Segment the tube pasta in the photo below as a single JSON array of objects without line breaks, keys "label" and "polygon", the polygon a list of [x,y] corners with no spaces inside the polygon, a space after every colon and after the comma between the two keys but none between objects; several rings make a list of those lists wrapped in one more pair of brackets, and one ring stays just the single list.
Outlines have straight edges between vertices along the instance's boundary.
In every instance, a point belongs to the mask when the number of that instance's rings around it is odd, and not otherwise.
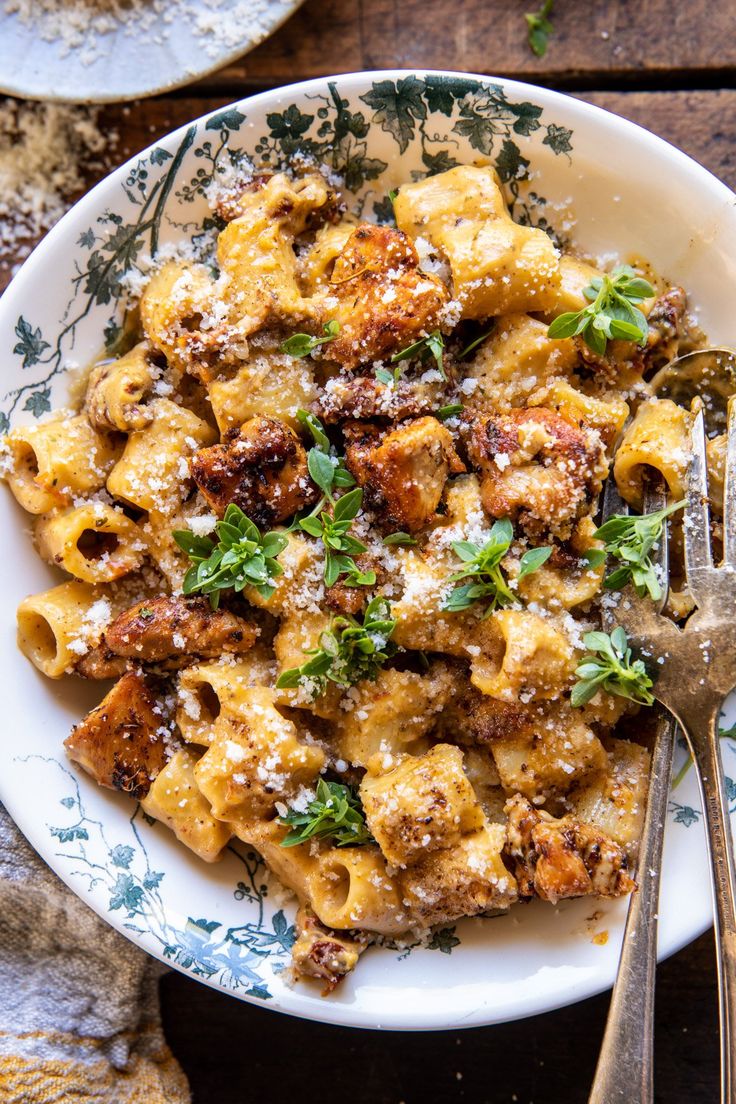
[{"label": "tube pasta", "polygon": [[214,736],[213,727],[222,709],[237,713],[242,698],[244,707],[248,708],[248,698],[243,696],[243,691],[256,686],[269,686],[274,680],[275,664],[266,649],[256,647],[236,661],[216,661],[195,664],[184,669],[179,675],[177,689],[177,724],[184,739],[188,742],[207,746],[212,743]]},{"label": "tube pasta", "polygon": [[137,525],[120,510],[99,502],[95,502],[54,513],[39,519],[36,525],[35,532],[39,554],[48,562],[59,566],[78,579],[92,583],[110,582],[136,570],[141,564],[146,548]]},{"label": "tube pasta", "polygon": [[153,385],[153,373],[149,359],[149,350],[146,343],[140,343],[121,358],[95,365],[90,374],[85,399],[85,409],[90,424],[100,432],[128,432],[144,428],[151,421],[151,414],[142,403]]},{"label": "tube pasta", "polygon": [[411,237],[427,239],[449,263],[452,271],[454,296],[462,306],[462,318],[481,318],[523,311],[541,311],[553,306],[561,283],[557,251],[545,232],[515,224],[508,212],[496,174],[491,167],[459,166],[448,171],[401,187],[393,205],[398,227]]},{"label": "tube pasta", "polygon": [[668,399],[651,399],[640,407],[633,421],[626,431],[615,458],[613,470],[619,491],[623,498],[637,509],[641,509],[643,477],[647,468],[652,468],[663,476],[673,500],[680,500],[684,495],[689,447],[690,417],[687,411]]},{"label": "tube pasta", "polygon": [[550,377],[565,376],[576,366],[577,356],[572,339],[557,340],[547,337],[547,325],[525,314],[506,315],[498,321],[489,338],[483,342],[468,366],[466,378],[476,381],[466,403],[468,409],[491,412],[523,405]]},{"label": "tube pasta", "polygon": [[222,710],[214,723],[211,745],[194,770],[197,784],[211,805],[214,816],[237,825],[239,834],[249,823],[274,816],[276,801],[288,801],[301,786],[314,780],[325,763],[325,754],[320,747],[300,742],[296,725],[281,714],[275,706],[273,692],[262,686],[243,690],[237,711]]},{"label": "tube pasta", "polygon": [[486,647],[471,662],[471,682],[483,693],[503,701],[551,699],[560,697],[570,680],[577,661],[572,648],[563,634],[548,621],[534,613],[518,610],[504,610],[496,613],[485,622]]},{"label": "tube pasta", "polygon": [[273,351],[254,354],[232,374],[216,376],[208,384],[208,395],[221,433],[240,425],[253,417],[264,416],[276,418],[297,429],[299,425],[296,415],[298,410],[309,408],[315,400],[317,392],[313,372],[305,361]]},{"label": "tube pasta", "polygon": [[6,476],[9,487],[22,507],[31,513],[41,514],[69,502],[75,497],[94,492],[104,486],[107,475],[120,452],[119,444],[108,436],[95,431],[84,416],[66,417],[14,429],[5,440],[11,463]]},{"label": "tube pasta", "polygon": [[112,496],[142,511],[156,511],[162,515],[174,512],[188,492],[189,480],[187,458],[200,447],[210,444],[216,439],[214,429],[191,412],[168,399],[159,398],[150,404],[151,422],[145,428],[132,432],[129,436],[122,456],[113,468],[107,480],[107,489]]},{"label": "tube pasta", "polygon": [[106,621],[112,618],[111,604],[105,591],[88,583],[72,580],[25,599],[20,603],[17,613],[17,635],[19,648],[39,670],[51,678],[59,678],[73,668],[80,657],[96,644]]},{"label": "tube pasta", "polygon": [[177,838],[204,861],[213,862],[221,857],[221,853],[231,836],[230,827],[214,818],[209,805],[196,784],[194,770],[199,757],[190,749],[181,748],[175,752],[161,772],[155,778],[147,795],[141,802],[141,806],[148,815],[160,821],[173,831]]},{"label": "tube pasta", "polygon": [[406,930],[408,917],[397,882],[387,873],[386,862],[378,847],[367,846],[362,848],[331,848],[319,856],[317,867],[309,876],[308,887],[312,908],[320,920],[329,927],[341,930],[353,928],[371,930],[388,936]]}]

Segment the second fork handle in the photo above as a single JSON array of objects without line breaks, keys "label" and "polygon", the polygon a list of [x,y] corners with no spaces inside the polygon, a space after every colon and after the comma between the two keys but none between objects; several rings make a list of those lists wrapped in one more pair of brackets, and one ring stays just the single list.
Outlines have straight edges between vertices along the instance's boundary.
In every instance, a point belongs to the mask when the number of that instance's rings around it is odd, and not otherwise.
[{"label": "second fork handle", "polygon": [[652,759],[650,783],[637,868],[639,888],[630,899],[618,971],[595,1075],[588,1104],[653,1104],[653,1050],[654,1000],[657,942],[657,918],[662,848],[677,722],[662,709],[659,717]]},{"label": "second fork handle", "polygon": [[721,1031],[721,1099],[724,1104],[736,1104],[736,869],[727,795],[720,751],[719,724],[721,702],[710,706],[706,731],[702,716],[680,717],[698,762],[706,832],[711,861],[714,902],[714,930],[716,943]]}]

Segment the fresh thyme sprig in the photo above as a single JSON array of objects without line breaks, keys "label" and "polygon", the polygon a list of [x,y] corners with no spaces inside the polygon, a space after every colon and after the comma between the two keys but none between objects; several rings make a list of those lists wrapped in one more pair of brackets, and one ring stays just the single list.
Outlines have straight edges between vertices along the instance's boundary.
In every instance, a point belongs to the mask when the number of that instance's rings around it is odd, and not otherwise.
[{"label": "fresh thyme sprig", "polygon": [[418,543],[410,534],[402,531],[398,531],[384,537],[382,543],[386,546],[393,546],[397,545],[406,546],[414,546]]},{"label": "fresh thyme sprig", "polygon": [[198,536],[190,530],[173,531],[174,540],[192,562],[183,582],[184,595],[199,593],[208,595],[212,609],[218,609],[221,591],[231,589],[238,592],[251,585],[265,599],[270,598],[275,589],[273,581],[283,570],[276,558],[289,542],[282,533],[270,532],[263,535],[237,505],[231,503],[227,508],[223,519],[216,524],[217,542],[207,536]]},{"label": "fresh thyme sprig", "polygon": [[463,412],[464,408],[463,404],[456,403],[454,404],[449,404],[437,410],[434,415],[439,421],[445,421],[451,418],[459,416]]},{"label": "fresh thyme sprig", "polygon": [[333,340],[340,333],[340,323],[336,320],[331,320],[323,325],[324,336],[317,337],[304,333],[297,333],[292,335],[280,344],[280,351],[288,354],[296,358],[302,358],[310,354],[318,347]]},{"label": "fresh thyme sprig", "polygon": [[447,380],[443,365],[444,341],[440,330],[434,331],[405,348],[394,354],[391,358],[391,364],[417,357],[423,359],[431,355],[435,360],[439,372],[443,380]]},{"label": "fresh thyme sprig", "polygon": [[292,847],[313,839],[332,838],[338,847],[359,846],[374,842],[373,838],[366,826],[362,805],[359,798],[351,788],[343,784],[318,779],[315,798],[310,802],[303,813],[291,808],[286,815],[278,818],[280,823],[292,829],[281,841],[281,847]]},{"label": "fresh thyme sprig", "polygon": [[528,29],[527,36],[529,47],[537,57],[543,57],[546,53],[549,36],[555,32],[549,17],[552,12],[553,0],[545,0],[537,12],[524,14]]},{"label": "fresh thyme sprig", "polygon": [[390,617],[390,606],[385,599],[376,596],[365,608],[362,624],[350,615],[333,617],[329,629],[321,634],[318,647],[305,652],[312,657],[301,666],[287,670],[280,675],[276,684],[277,688],[295,688],[301,685],[311,693],[313,698],[323,694],[330,681],[345,689],[362,680],[375,681],[380,667],[396,653],[396,647],[391,640],[397,622]]},{"label": "fresh thyme sprig", "polygon": [[392,372],[385,368],[380,366],[375,369],[375,377],[380,382],[391,389],[396,389],[402,373],[401,365],[399,362]]},{"label": "fresh thyme sprig", "polygon": [[641,597],[647,594],[656,601],[661,597],[662,591],[655,567],[650,557],[651,550],[661,537],[665,519],[684,506],[684,499],[656,512],[640,516],[632,515],[612,515],[593,535],[605,543],[605,552],[620,561],[621,565],[604,579],[604,586],[608,589],[620,589],[630,582]]},{"label": "fresh thyme sprig", "polygon": [[595,276],[583,291],[585,298],[589,300],[589,305],[576,312],[566,312],[556,317],[547,330],[550,338],[567,338],[580,335],[591,350],[600,356],[605,355],[608,339],[621,339],[642,344],[647,340],[648,326],[647,319],[637,305],[654,294],[654,289],[629,266],[623,265],[615,267],[610,275]]},{"label": "fresh thyme sprig", "polygon": [[458,355],[458,360],[463,360],[472,352],[477,348],[490,336],[493,331],[493,327],[491,329],[477,337],[461,350],[461,351]]},{"label": "fresh thyme sprig", "polygon": [[316,416],[300,408],[297,412],[298,421],[310,432],[315,445],[308,451],[307,464],[310,476],[322,492],[324,497],[311,513],[317,513],[324,504],[325,499],[331,503],[334,502],[333,489],[338,488],[347,488],[355,486],[355,479],[345,466],[344,459],[338,456],[327,435],[322,424]]},{"label": "fresh thyme sprig", "polygon": [[321,540],[325,548],[324,580],[327,587],[333,586],[341,575],[345,575],[348,586],[375,585],[376,575],[373,569],[362,573],[352,557],[366,551],[366,545],[350,535],[349,530],[361,507],[363,496],[363,489],[355,488],[344,495],[335,502],[331,512],[323,511],[317,516],[311,514],[299,521],[300,529]]},{"label": "fresh thyme sprig", "polygon": [[573,687],[570,700],[572,706],[579,707],[590,701],[601,688],[612,694],[624,697],[634,702],[650,706],[655,700],[649,689],[654,685],[642,659],[633,659],[625,630],[619,626],[609,635],[601,631],[587,633],[583,639],[588,652],[583,658],[575,673],[579,680]]},{"label": "fresh thyme sprig", "polygon": [[[450,583],[472,577],[475,581],[455,588],[445,601],[443,608],[452,612],[464,610],[478,601],[489,601],[483,617],[488,617],[496,608],[511,605],[517,601],[517,597],[510,587],[501,566],[513,540],[513,526],[507,518],[495,522],[491,529],[488,542],[482,547],[468,541],[453,542],[452,549],[466,566],[449,577]],[[551,547],[531,549],[521,557],[519,579],[539,569],[552,553]]]}]

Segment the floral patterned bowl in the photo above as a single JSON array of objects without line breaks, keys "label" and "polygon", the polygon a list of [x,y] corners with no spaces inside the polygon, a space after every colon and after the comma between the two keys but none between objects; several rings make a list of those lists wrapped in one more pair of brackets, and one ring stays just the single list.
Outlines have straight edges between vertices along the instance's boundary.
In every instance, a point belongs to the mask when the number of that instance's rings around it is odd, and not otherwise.
[{"label": "floral patterned bowl", "polygon": [[[388,191],[401,181],[479,158],[494,161],[517,219],[543,227],[562,241],[573,238],[591,254],[643,254],[663,275],[688,287],[705,329],[717,344],[732,340],[731,290],[736,283],[736,208],[733,194],[698,165],[650,133],[597,109],[543,89],[463,74],[391,72],[339,76],[264,93],[186,126],[126,164],[90,192],[45,238],[0,302],[0,342],[6,371],[0,413],[2,428],[39,417],[67,400],[75,369],[115,342],[125,313],[131,270],[144,269],[150,256],[185,238],[195,242],[214,228],[205,193],[215,177],[248,156],[273,166],[298,154],[314,158],[345,178],[366,218],[386,218]],[[343,1024],[404,1029],[453,1028],[498,1022],[550,1010],[600,991],[614,980],[626,904],[568,900],[555,908],[539,902],[501,917],[469,920],[436,932],[428,946],[372,948],[356,971],[328,1000],[306,985],[291,987],[284,972],[294,936],[294,909],[249,848],[235,845],[215,867],[201,863],[121,795],[103,791],[66,761],[61,744],[72,723],[99,698],[99,687],[74,680],[51,684],[15,650],[14,613],[19,599],[52,583],[52,573],[31,554],[26,518],[6,494],[0,498],[5,570],[1,594],[5,721],[0,748],[0,796],[35,848],[72,889],[126,936],[167,963],[233,995],[305,1017]],[[660,953],[669,955],[712,923],[700,800],[681,748],[667,829],[660,921]],[[726,739],[723,752],[734,809],[736,797],[736,742]]]}]

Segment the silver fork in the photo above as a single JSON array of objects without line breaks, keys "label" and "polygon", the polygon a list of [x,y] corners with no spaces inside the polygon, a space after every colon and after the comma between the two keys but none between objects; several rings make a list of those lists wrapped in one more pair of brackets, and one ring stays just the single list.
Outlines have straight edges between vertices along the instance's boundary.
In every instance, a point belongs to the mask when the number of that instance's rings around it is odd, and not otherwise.
[{"label": "silver fork", "polygon": [[[657,915],[664,830],[677,726],[670,714],[659,707],[652,756],[648,794],[637,863],[638,889],[630,898],[618,969],[589,1104],[613,1104],[619,1100],[629,1104],[649,1104],[653,1099],[653,1057],[654,1005],[657,941]],[[661,614],[667,595],[668,569],[668,532],[665,524],[659,546],[653,556],[662,585],[662,595],[655,608]],[[614,514],[628,514],[628,507],[618,494],[612,475],[607,482],[602,505],[602,523]],[[642,512],[651,513],[664,507],[666,499],[661,481],[656,487],[647,481]],[[617,622],[614,610],[605,610],[603,616],[604,627],[610,632]],[[651,600],[627,591],[627,600],[637,603]]]},{"label": "silver fork", "polygon": [[[684,552],[688,588],[697,608],[682,630],[649,603],[623,600],[617,607],[616,620],[625,630],[633,648],[662,659],[653,692],[683,728],[698,773],[711,864],[715,912],[714,923],[717,954],[721,1037],[721,1104],[736,1104],[736,870],[718,732],[723,697],[736,685],[736,433],[736,402],[731,402],[728,413],[728,441],[724,498],[724,534],[723,565],[718,569],[713,562],[710,537],[704,419],[701,410],[694,419],[684,521]],[[620,1051],[615,1057],[611,1053],[607,1061],[628,1064],[628,1055]],[[650,1098],[633,1094],[617,1098],[633,1102]],[[598,1097],[596,1102],[611,1104],[617,1096]]]}]

